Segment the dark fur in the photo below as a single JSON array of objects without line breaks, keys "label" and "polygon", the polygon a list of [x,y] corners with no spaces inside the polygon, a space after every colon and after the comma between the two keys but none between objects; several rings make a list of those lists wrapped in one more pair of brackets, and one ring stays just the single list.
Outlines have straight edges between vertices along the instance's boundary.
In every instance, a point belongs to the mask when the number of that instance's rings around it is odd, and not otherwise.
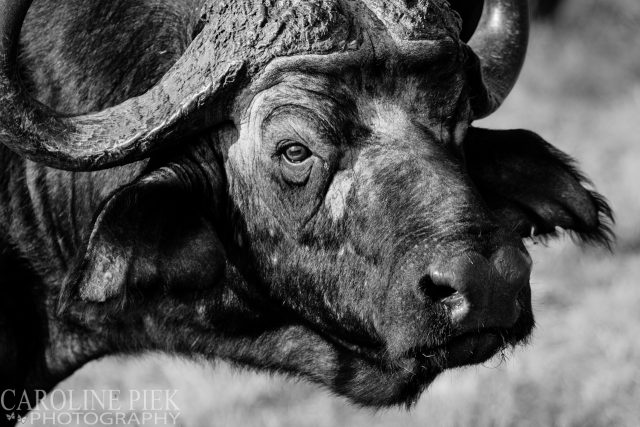
[{"label": "dark fur", "polygon": [[[318,111],[328,111],[318,125],[326,146],[329,168],[315,168],[305,188],[291,183],[301,171],[280,173],[274,166],[249,171],[230,168],[225,135],[232,139],[238,135],[222,128],[177,145],[183,147],[141,163],[97,173],[68,173],[32,164],[0,147],[0,386],[20,390],[50,389],[87,361],[109,354],[132,354],[147,350],[226,359],[242,365],[306,377],[362,404],[385,405],[411,402],[448,363],[446,346],[451,328],[444,312],[428,301],[407,302],[407,282],[418,282],[425,264],[444,255],[432,248],[413,249],[428,240],[453,253],[461,248],[489,255],[503,242],[525,239],[534,225],[543,234],[553,233],[558,225],[588,241],[609,244],[611,211],[602,197],[582,187],[585,180],[570,159],[530,132],[470,130],[463,148],[454,146],[452,135],[457,122],[463,121],[468,91],[459,73],[444,74],[462,65],[454,63],[433,68],[443,75],[418,86],[427,96],[411,98],[410,82],[392,76],[389,85],[377,85],[380,76],[333,78],[313,76],[287,85],[279,101],[297,91]],[[197,2],[70,1],[36,0],[23,32],[21,58],[24,81],[36,98],[64,113],[97,110],[146,91],[184,51],[196,26]],[[360,101],[377,97],[395,100],[416,118],[392,137],[363,118],[368,113]],[[345,217],[333,220],[323,200],[337,173],[354,166],[344,159],[347,151],[367,166],[345,199]],[[498,331],[507,346],[524,340],[533,326],[528,290],[519,296],[524,311],[513,328]],[[551,186],[533,186],[535,179],[553,178]],[[347,241],[352,246],[344,257],[336,255]],[[423,359],[419,353],[428,347],[435,357]],[[386,281],[388,289],[366,284]],[[286,126],[275,123],[275,134]],[[424,104],[435,107],[423,114]],[[341,94],[326,101],[325,94]],[[537,207],[552,206],[540,214]]]}]

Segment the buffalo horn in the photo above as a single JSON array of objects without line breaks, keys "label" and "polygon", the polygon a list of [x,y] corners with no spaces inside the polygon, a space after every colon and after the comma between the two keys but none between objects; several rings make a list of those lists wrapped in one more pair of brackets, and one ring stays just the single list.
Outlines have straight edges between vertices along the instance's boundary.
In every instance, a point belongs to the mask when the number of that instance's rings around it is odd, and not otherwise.
[{"label": "buffalo horn", "polygon": [[0,142],[20,155],[48,166],[69,170],[97,170],[128,163],[146,158],[153,152],[212,122],[213,117],[206,117],[202,105],[216,101],[242,70],[243,62],[219,45],[216,52],[206,51],[207,64],[197,59],[207,47],[196,39],[187,51],[159,83],[144,94],[103,111],[71,117],[58,114],[28,95],[19,82],[17,60],[18,42],[22,25],[32,0],[0,0],[0,96]]},{"label": "buffalo horn", "polygon": [[529,35],[529,9],[528,0],[485,0],[484,8],[481,19],[475,32],[468,44],[479,58],[482,78],[486,92],[481,98],[481,101],[474,106],[474,119],[484,118],[497,110],[515,85],[525,60]]}]

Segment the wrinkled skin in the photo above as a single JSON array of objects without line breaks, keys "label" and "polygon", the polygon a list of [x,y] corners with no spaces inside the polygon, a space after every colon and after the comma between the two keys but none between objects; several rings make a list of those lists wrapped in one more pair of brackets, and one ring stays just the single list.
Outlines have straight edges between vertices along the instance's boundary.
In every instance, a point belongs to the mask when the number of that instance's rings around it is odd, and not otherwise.
[{"label": "wrinkled skin", "polygon": [[[147,161],[104,172],[74,174],[49,169],[24,160],[0,147],[0,207],[2,264],[1,301],[28,308],[23,314],[0,310],[1,337],[0,388],[48,389],[88,361],[106,355],[156,350],[193,357],[220,358],[243,365],[306,377],[361,404],[379,406],[412,402],[439,373],[448,368],[485,361],[503,348],[526,341],[534,325],[527,274],[519,279],[513,318],[458,330],[442,298],[424,289],[424,277],[441,265],[466,255],[491,260],[504,246],[526,258],[522,240],[532,233],[552,235],[559,226],[589,240],[606,243],[609,209],[598,195],[586,189],[569,159],[534,134],[524,131],[489,131],[470,127],[470,90],[459,51],[428,66],[428,72],[395,74],[393,67],[382,71],[360,70],[339,75],[288,73],[274,84],[246,91],[234,99],[234,119]],[[160,76],[173,60],[154,59],[129,45],[117,57],[135,58],[118,84],[105,77],[101,66],[86,64],[89,76],[72,84],[53,79],[37,66],[24,71],[36,96],[59,110],[89,110],[123,100],[155,82],[136,74],[135,64],[153,60]],[[516,268],[492,268],[474,283],[477,288],[507,281]],[[26,52],[37,51],[41,44],[29,37],[39,18],[33,16],[25,28]],[[70,64],[56,56],[55,69],[62,70]]]}]

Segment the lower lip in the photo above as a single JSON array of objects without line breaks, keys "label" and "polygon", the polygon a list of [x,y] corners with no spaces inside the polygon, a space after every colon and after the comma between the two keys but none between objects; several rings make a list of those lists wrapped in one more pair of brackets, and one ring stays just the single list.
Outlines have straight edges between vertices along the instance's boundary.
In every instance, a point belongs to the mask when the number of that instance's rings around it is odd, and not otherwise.
[{"label": "lower lip", "polygon": [[502,343],[501,337],[494,333],[479,333],[481,334],[466,335],[458,337],[444,347],[446,354],[446,359],[448,367],[454,367],[480,363],[484,362],[494,356],[501,347]]}]

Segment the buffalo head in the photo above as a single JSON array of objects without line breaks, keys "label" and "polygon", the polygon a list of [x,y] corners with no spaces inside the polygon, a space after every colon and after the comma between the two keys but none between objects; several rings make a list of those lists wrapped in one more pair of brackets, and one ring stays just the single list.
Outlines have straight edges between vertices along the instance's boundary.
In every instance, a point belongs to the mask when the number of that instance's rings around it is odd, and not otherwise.
[{"label": "buffalo head", "polygon": [[144,174],[107,197],[96,217],[85,246],[68,273],[60,297],[60,317],[71,315],[93,333],[92,344],[106,352],[152,349],[225,358],[241,364],[305,376],[363,404],[384,405],[411,401],[444,369],[481,362],[528,337],[533,327],[529,281],[531,261],[522,241],[532,235],[551,235],[560,227],[586,239],[607,242],[608,207],[598,195],[584,188],[583,179],[566,156],[529,131],[481,131],[470,124],[496,110],[513,87],[524,60],[528,34],[527,0],[486,0],[483,8],[462,1],[340,0],[265,0],[261,1],[206,1],[194,42],[163,79],[144,95],[107,110],[76,117],[61,117],[25,96],[15,77],[16,38],[30,1],[3,1],[0,128],[1,141],[20,155],[52,167],[74,170],[98,170],[145,160]]}]

